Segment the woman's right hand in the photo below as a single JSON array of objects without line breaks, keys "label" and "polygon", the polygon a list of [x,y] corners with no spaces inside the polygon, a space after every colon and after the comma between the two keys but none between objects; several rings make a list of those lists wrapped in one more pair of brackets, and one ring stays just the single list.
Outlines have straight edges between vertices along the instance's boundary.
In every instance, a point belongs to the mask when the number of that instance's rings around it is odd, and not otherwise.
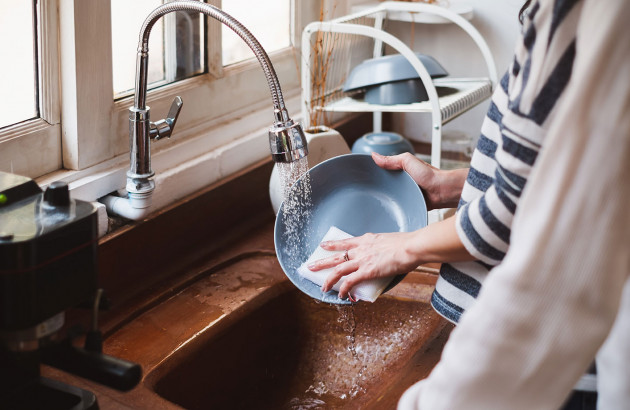
[{"label": "woman's right hand", "polygon": [[392,156],[384,156],[374,152],[372,157],[376,164],[382,168],[390,170],[403,170],[409,174],[422,190],[425,196],[428,209],[447,208],[457,207],[463,186],[468,173],[468,169],[460,169],[447,171],[439,169],[421,160],[410,153],[405,153]]}]

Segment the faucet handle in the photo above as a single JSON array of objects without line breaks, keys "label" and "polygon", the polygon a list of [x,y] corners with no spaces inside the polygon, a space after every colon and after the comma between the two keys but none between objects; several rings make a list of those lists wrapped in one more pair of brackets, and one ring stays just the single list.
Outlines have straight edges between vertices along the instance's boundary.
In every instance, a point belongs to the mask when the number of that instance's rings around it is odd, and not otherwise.
[{"label": "faucet handle", "polygon": [[162,119],[155,122],[150,122],[150,129],[149,133],[151,138],[157,140],[164,138],[170,138],[174,129],[180,112],[183,105],[183,100],[178,95],[174,100],[167,115],[167,119]]}]

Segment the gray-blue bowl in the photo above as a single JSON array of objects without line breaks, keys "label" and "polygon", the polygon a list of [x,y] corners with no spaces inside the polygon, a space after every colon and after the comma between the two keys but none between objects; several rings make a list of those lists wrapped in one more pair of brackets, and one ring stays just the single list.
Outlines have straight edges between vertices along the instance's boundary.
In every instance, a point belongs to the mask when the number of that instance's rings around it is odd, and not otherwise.
[{"label": "gray-blue bowl", "polygon": [[[400,54],[396,54],[386,56],[378,57],[366,60],[356,66],[350,73],[342,88],[344,92],[362,89],[382,84],[390,83],[419,78],[418,74],[407,58]],[[448,72],[432,57],[424,54],[416,53],[416,55],[424,66],[431,78],[439,78],[447,76]]]},{"label": "gray-blue bowl", "polygon": [[[295,286],[308,295],[320,301],[337,304],[351,304],[350,300],[340,300],[336,291],[323,293],[319,286],[299,275],[296,270],[314,251],[331,226],[335,226],[353,236],[359,236],[369,232],[375,233],[394,232],[409,232],[427,226],[427,207],[422,193],[418,186],[408,174],[403,171],[393,171],[385,170],[376,165],[369,154],[348,154],[329,159],[313,167],[308,173],[308,179],[304,176],[297,181],[292,188],[293,193],[304,192],[305,181],[310,179],[311,187],[311,204],[300,201],[293,207],[295,211],[285,216],[285,202],[281,206],[276,217],[274,238],[276,253],[280,264],[285,273]],[[394,278],[385,291],[389,290],[402,280],[405,275],[399,275]],[[306,215],[310,217],[295,218],[294,215]]]},{"label": "gray-blue bowl", "polygon": [[355,142],[352,147],[352,153],[370,153],[375,152],[386,156],[401,154],[405,152],[416,153],[411,143],[400,134],[392,132],[372,132],[366,134],[357,140]]},{"label": "gray-blue bowl", "polygon": [[[409,104],[428,100],[428,93],[417,72],[406,57],[400,54],[395,54],[366,60],[355,67],[350,73],[343,87],[343,91],[351,93],[353,98],[362,98],[367,103],[383,105]],[[447,76],[448,72],[432,57],[424,54],[415,53],[431,77],[436,78]]]}]

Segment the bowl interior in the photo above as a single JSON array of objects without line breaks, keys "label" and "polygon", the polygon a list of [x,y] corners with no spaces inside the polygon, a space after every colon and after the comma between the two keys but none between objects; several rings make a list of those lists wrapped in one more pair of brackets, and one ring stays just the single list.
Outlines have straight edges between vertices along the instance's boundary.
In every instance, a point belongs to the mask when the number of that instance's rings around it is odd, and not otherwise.
[{"label": "bowl interior", "polygon": [[[402,171],[388,171],[377,166],[368,154],[349,154],[327,160],[314,167],[293,185],[291,198],[283,203],[276,218],[274,239],[278,259],[285,273],[298,288],[313,298],[330,303],[347,304],[351,302],[339,299],[335,290],[323,294],[319,286],[299,275],[296,270],[315,250],[330,227],[335,226],[353,236],[359,236],[366,233],[407,232],[423,228],[427,223],[427,209],[421,190],[409,175]],[[388,285],[388,290],[403,279],[404,275],[399,275]],[[310,191],[310,201],[303,200],[305,191]]]}]

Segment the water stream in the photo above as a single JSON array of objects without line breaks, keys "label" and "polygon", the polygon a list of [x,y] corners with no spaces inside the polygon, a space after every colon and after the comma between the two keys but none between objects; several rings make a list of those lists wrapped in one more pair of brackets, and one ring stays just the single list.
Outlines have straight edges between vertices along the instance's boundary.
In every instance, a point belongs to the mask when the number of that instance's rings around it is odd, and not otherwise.
[{"label": "water stream", "polygon": [[[304,158],[292,163],[279,163],[278,167],[283,195],[283,214],[285,230],[285,236],[287,240],[287,254],[290,259],[289,266],[299,266],[303,261],[299,260],[311,232],[305,232],[304,227],[310,226],[309,220],[312,207],[311,184],[307,160]],[[356,336],[357,324],[354,305],[337,305],[338,316],[337,321],[346,335],[345,349],[351,354],[345,357],[342,353],[338,358],[343,365],[340,372],[334,372],[347,379],[343,384],[345,388],[341,392],[336,388],[335,398],[344,402],[366,391],[362,386],[367,365],[358,352]],[[327,404],[324,399],[332,393],[324,381],[320,380],[308,387],[304,393],[306,396],[293,398],[288,405],[289,408],[303,410],[321,408]],[[294,184],[301,178],[300,183]]]},{"label": "water stream", "polygon": [[[310,232],[304,232],[304,227],[309,225],[310,211],[312,207],[311,198],[311,184],[307,160],[304,158],[292,163],[278,163],[283,199],[283,215],[289,258],[296,258],[289,261],[289,266],[299,266],[303,261],[297,259],[303,254],[303,250]],[[356,332],[357,326],[353,304],[348,306],[336,306],[339,314],[337,321],[346,333],[347,349],[351,356],[345,360],[351,361],[347,369],[358,369],[357,373],[345,375],[349,378],[349,389],[341,393],[337,399],[347,400],[366,390],[361,385],[366,366],[357,351]],[[310,397],[305,401],[297,399],[290,407],[297,409],[317,408],[323,403],[319,397]],[[325,383],[310,385],[305,393],[313,393],[317,396],[322,396],[330,393]],[[301,177],[301,183],[295,184]]]},{"label": "water stream", "polygon": [[[283,213],[287,251],[289,257],[288,266],[293,266],[297,268],[303,261],[298,260],[306,244],[310,232],[304,232],[304,227],[310,226],[309,219],[312,206],[311,195],[311,184],[307,158],[306,157],[291,163],[277,163],[278,167],[283,197]],[[297,185],[296,182],[301,178],[303,179]]]},{"label": "water stream", "polygon": [[356,376],[347,375],[352,378],[351,388],[347,394],[342,394],[340,398],[343,399],[355,397],[358,393],[365,392],[365,388],[360,385],[363,379],[363,375],[367,367],[363,360],[359,356],[357,352],[356,330],[357,324],[355,314],[355,304],[350,305],[337,305],[337,309],[339,313],[339,317],[337,321],[342,324],[344,331],[348,333],[346,337],[348,344],[348,349],[352,355],[352,359],[361,366]]}]

